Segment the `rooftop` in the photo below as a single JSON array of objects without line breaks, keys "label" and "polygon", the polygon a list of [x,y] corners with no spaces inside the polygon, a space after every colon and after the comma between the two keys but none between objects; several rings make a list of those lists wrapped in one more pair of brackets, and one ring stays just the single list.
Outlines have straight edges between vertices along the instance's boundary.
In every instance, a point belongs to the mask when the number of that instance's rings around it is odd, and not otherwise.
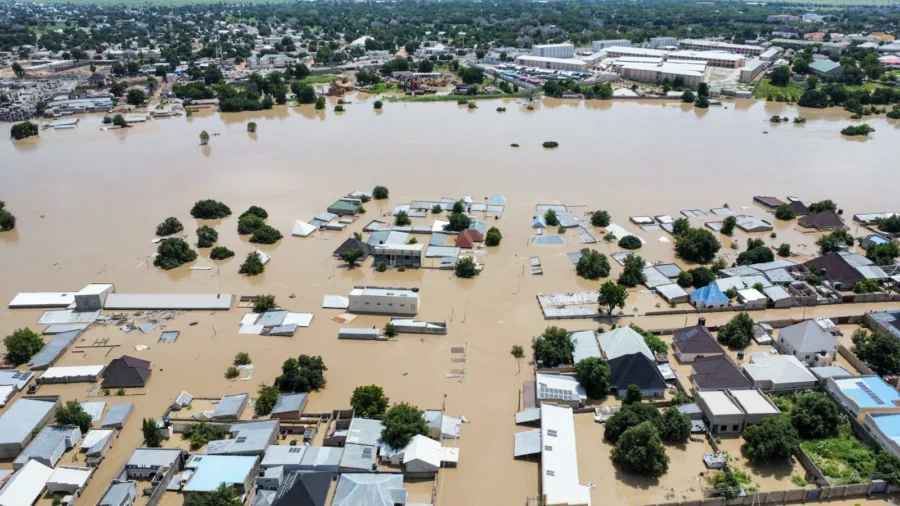
[{"label": "rooftop", "polygon": [[277,414],[298,411],[302,410],[307,398],[307,393],[299,393],[297,394],[284,394],[280,395],[271,413],[272,414]]},{"label": "rooftop", "polygon": [[696,394],[704,403],[710,411],[712,415],[717,416],[741,415],[744,413],[737,404],[728,397],[724,391],[701,391]]},{"label": "rooftop", "polygon": [[838,389],[861,408],[879,408],[896,407],[900,402],[900,393],[893,387],[877,376],[864,376],[840,379],[833,379]]},{"label": "rooftop", "polygon": [[232,484],[243,484],[252,473],[258,457],[253,456],[219,455],[194,455],[185,466],[186,469],[193,469],[194,473],[183,488],[183,492],[208,492],[216,489],[221,483]]},{"label": "rooftop", "polygon": [[546,504],[559,505],[592,505],[589,488],[579,483],[577,451],[573,413],[572,408],[541,404],[541,432],[543,444],[541,454],[541,490],[546,499]]},{"label": "rooftop", "polygon": [[753,415],[778,415],[779,411],[764,395],[757,390],[733,390],[729,392],[734,399],[746,414]]},{"label": "rooftop", "polygon": [[732,388],[737,389],[751,387],[750,381],[740,372],[736,365],[728,355],[724,354],[695,359],[692,365],[692,379],[700,390],[718,390]]},{"label": "rooftop", "polygon": [[249,397],[249,394],[236,394],[221,398],[213,411],[212,418],[236,417],[239,416]]},{"label": "rooftop", "polygon": [[699,325],[695,326],[673,330],[673,341],[674,347],[682,353],[691,354],[713,354],[724,353],[724,349],[719,345],[715,338],[705,326]]},{"label": "rooftop", "polygon": [[796,383],[815,382],[815,377],[809,372],[808,368],[795,357],[790,355],[751,354],[749,363],[742,366],[744,371],[754,382],[765,381],[772,382],[775,386]]},{"label": "rooftop", "polygon": [[403,486],[403,474],[363,474],[345,473],[341,476],[334,494],[332,506],[394,506],[398,504],[407,504],[407,491]]},{"label": "rooftop", "polygon": [[778,340],[786,342],[799,353],[813,353],[821,351],[832,351],[838,348],[838,342],[831,333],[827,332],[817,323],[813,320],[809,320],[778,330]]},{"label": "rooftop", "polygon": [[30,436],[33,430],[41,424],[46,418],[50,416],[57,405],[55,401],[25,398],[14,403],[0,418],[0,445],[7,444],[20,444]]},{"label": "rooftop", "polygon": [[620,327],[604,333],[599,336],[599,340],[600,346],[608,361],[618,357],[634,353],[643,353],[649,360],[654,360],[654,356],[652,352],[645,342],[643,336],[630,327]]}]

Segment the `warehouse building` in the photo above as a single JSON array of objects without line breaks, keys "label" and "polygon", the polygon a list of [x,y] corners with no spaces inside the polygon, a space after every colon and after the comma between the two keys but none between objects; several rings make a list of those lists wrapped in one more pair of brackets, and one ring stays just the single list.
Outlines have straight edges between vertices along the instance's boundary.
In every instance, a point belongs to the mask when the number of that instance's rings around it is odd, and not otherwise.
[{"label": "warehouse building", "polygon": [[588,65],[585,61],[577,59],[571,58],[548,57],[542,56],[527,55],[525,56],[519,56],[516,60],[517,64],[523,66],[553,70],[576,71],[582,72],[586,70]]},{"label": "warehouse building", "polygon": [[684,49],[702,51],[725,51],[742,55],[759,57],[765,49],[759,46],[734,44],[718,41],[691,39],[684,39],[678,42],[678,46]]},{"label": "warehouse building", "polygon": [[598,40],[592,42],[592,52],[598,52],[609,47],[631,47],[631,41],[627,39],[611,39],[609,40]]},{"label": "warehouse building", "polygon": [[416,315],[420,305],[418,288],[371,287],[362,286],[355,287],[350,291],[348,308],[351,313],[364,313],[410,315]]},{"label": "warehouse building", "polygon": [[659,37],[653,37],[649,39],[649,47],[652,49],[669,46],[675,46],[677,41],[676,37],[664,36]]},{"label": "warehouse building", "polygon": [[706,65],[702,63],[693,64],[689,63],[664,63],[660,65],[641,63],[627,63],[617,66],[619,75],[637,81],[659,84],[668,78],[671,82],[680,77],[686,87],[696,88],[704,79],[704,72]]},{"label": "warehouse building", "polygon": [[669,62],[681,61],[704,62],[707,66],[727,68],[739,68],[744,66],[746,62],[746,58],[741,55],[728,53],[717,51],[677,51],[669,54],[667,58]]},{"label": "warehouse building", "polygon": [[627,47],[609,47],[602,51],[606,57],[614,58],[627,57],[649,57],[664,58],[668,53],[662,50]]},{"label": "warehouse building", "polygon": [[743,83],[749,83],[768,67],[768,63],[762,59],[758,59],[754,58],[746,62],[745,66],[740,71],[739,81]]},{"label": "warehouse building", "polygon": [[569,43],[564,43],[562,44],[546,44],[533,46],[532,51],[532,56],[562,59],[574,57],[574,45]]},{"label": "warehouse building", "polygon": [[53,417],[54,413],[60,402],[58,398],[26,398],[18,400],[0,418],[0,458],[9,459],[17,457],[34,437],[36,429],[42,426]]}]

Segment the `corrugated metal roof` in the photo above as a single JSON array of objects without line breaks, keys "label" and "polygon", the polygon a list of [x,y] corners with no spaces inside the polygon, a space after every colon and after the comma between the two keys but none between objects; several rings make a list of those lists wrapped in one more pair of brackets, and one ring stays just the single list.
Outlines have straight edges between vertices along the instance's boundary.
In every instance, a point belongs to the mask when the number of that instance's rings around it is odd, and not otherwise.
[{"label": "corrugated metal roof", "polygon": [[403,486],[403,474],[362,474],[346,473],[341,475],[332,502],[332,506],[390,506],[407,503],[407,491]]},{"label": "corrugated metal roof", "polygon": [[0,418],[0,445],[7,444],[20,444],[30,436],[33,430],[41,424],[45,419],[51,415],[56,406],[56,402],[36,399],[23,398],[14,403]]},{"label": "corrugated metal roof", "polygon": [[108,293],[104,308],[108,310],[150,310],[154,309],[183,310],[227,310],[232,306],[233,295],[228,293],[182,294],[168,294],[162,293],[156,294],[121,293]]},{"label": "corrugated metal roof", "polygon": [[347,469],[354,469],[371,471],[376,462],[377,448],[374,446],[349,443],[345,444],[343,453],[339,465],[342,470]]},{"label": "corrugated metal roof", "polygon": [[248,394],[237,394],[223,397],[216,406],[212,414],[212,418],[227,417],[238,416],[242,410],[249,396]]},{"label": "corrugated metal roof", "polygon": [[130,417],[131,413],[134,409],[134,403],[124,403],[112,405],[106,415],[101,424],[102,427],[121,427],[127,420]]}]

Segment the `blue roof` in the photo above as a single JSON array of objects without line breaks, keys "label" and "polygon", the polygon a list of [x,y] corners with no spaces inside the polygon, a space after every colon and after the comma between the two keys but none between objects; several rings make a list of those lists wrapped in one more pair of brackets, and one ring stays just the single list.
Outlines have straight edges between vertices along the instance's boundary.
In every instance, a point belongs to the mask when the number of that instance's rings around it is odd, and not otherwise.
[{"label": "blue roof", "polygon": [[691,299],[704,302],[708,304],[717,303],[727,303],[730,299],[718,287],[717,285],[713,283],[704,287],[697,289],[690,293]]},{"label": "blue roof", "polygon": [[194,473],[183,489],[184,492],[206,492],[215,490],[220,484],[225,483],[229,485],[244,483],[252,472],[257,460],[257,456],[213,455],[194,455],[185,467],[195,469]]},{"label": "blue roof", "polygon": [[879,408],[896,407],[898,401],[900,401],[900,393],[893,387],[877,376],[865,376],[859,377],[846,378],[835,380],[841,391],[861,408]]},{"label": "blue roof", "polygon": [[894,413],[884,414],[871,414],[872,418],[878,428],[888,437],[892,439],[900,438],[900,414]]},{"label": "blue roof", "polygon": [[876,235],[872,234],[874,235],[867,236],[866,239],[867,239],[872,243],[876,245],[888,244],[890,241],[882,236]]}]

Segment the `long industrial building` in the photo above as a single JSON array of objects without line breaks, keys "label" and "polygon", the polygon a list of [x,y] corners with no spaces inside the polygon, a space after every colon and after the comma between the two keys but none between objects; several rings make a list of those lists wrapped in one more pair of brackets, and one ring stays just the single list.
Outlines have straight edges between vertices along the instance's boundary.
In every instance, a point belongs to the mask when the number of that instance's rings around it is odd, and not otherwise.
[{"label": "long industrial building", "polygon": [[767,68],[769,62],[754,58],[747,62],[745,66],[740,71],[740,82],[746,83],[750,82],[758,76],[763,71]]},{"label": "long industrial building", "polygon": [[738,54],[727,53],[718,51],[678,51],[667,54],[667,61],[700,61],[704,62],[709,66],[727,68],[740,68],[744,66],[746,62],[745,56]]},{"label": "long industrial building", "polygon": [[624,77],[638,81],[652,83],[660,83],[667,78],[672,81],[680,77],[686,87],[697,87],[704,79],[704,72],[706,67],[705,63],[664,63],[660,64],[646,63],[625,63],[617,66],[619,74]]},{"label": "long industrial building", "polygon": [[350,313],[369,314],[384,314],[412,316],[417,314],[420,305],[418,289],[385,287],[376,287],[362,286],[353,288],[349,295],[349,308]]},{"label": "long industrial building", "polygon": [[687,50],[710,51],[725,51],[740,54],[747,56],[760,56],[766,48],[760,46],[735,44],[717,41],[691,39],[678,40],[678,46]]},{"label": "long industrial building", "polygon": [[570,58],[546,57],[529,55],[531,56],[519,56],[516,60],[517,64],[525,66],[545,69],[556,70],[575,71],[584,72],[588,67],[588,63],[582,60]]},{"label": "long industrial building", "polygon": [[574,57],[574,45],[569,43],[564,43],[562,44],[553,44],[535,45],[532,49],[532,56],[546,57],[551,58],[570,58]]},{"label": "long industrial building", "polygon": [[596,52],[600,51],[605,48],[610,47],[630,47],[632,44],[630,40],[626,39],[612,39],[608,40],[598,40],[592,42],[592,51]]},{"label": "long industrial building", "polygon": [[676,37],[666,36],[662,36],[660,37],[654,37],[649,39],[649,47],[652,49],[668,46],[676,46]]},{"label": "long industrial building", "polygon": [[668,53],[667,51],[652,49],[614,46],[606,48],[603,51],[606,57],[612,58],[627,57],[653,57],[664,58]]}]

